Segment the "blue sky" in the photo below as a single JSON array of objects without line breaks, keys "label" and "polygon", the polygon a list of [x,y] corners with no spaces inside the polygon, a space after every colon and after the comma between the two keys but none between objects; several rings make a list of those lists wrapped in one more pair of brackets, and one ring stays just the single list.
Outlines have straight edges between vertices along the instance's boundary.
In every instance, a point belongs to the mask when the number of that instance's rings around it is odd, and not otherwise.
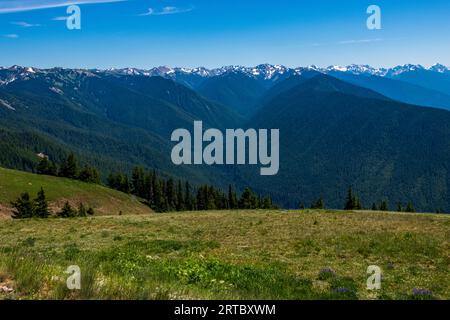
[{"label": "blue sky", "polygon": [[[450,66],[450,24],[447,19],[450,12],[450,1],[446,0],[375,0],[371,1],[357,0],[338,1],[334,0],[167,0],[0,0],[0,66],[20,65],[43,67],[72,67],[93,68],[130,67],[149,68],[162,65],[194,67],[198,66],[213,67],[235,64],[252,66],[262,63],[283,64],[289,66],[367,64],[375,66],[391,66],[399,64],[414,63],[429,65],[439,62]],[[67,30],[65,19],[67,6],[71,3],[80,3],[82,23],[82,30]],[[366,26],[367,7],[372,4],[380,6],[382,13],[382,30],[368,30]]]}]

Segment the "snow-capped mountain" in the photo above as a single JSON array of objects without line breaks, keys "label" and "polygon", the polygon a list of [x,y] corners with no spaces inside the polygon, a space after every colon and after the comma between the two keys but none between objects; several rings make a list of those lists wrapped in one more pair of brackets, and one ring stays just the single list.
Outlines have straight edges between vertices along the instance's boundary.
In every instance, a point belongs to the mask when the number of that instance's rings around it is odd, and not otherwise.
[{"label": "snow-capped mountain", "polygon": [[[52,76],[73,78],[77,76],[125,75],[130,76],[159,76],[172,79],[181,82],[190,86],[195,86],[200,83],[204,79],[229,73],[234,72],[242,73],[261,81],[270,82],[275,82],[293,75],[298,75],[311,70],[328,74],[335,72],[342,72],[357,75],[373,75],[383,77],[395,78],[406,73],[421,71],[427,71],[442,74],[450,74],[450,68],[441,64],[437,64],[427,67],[420,65],[407,64],[390,68],[377,68],[366,65],[358,65],[319,67],[313,65],[305,67],[292,68],[281,65],[262,64],[254,67],[238,66],[228,66],[212,69],[208,69],[203,67],[191,68],[162,66],[149,69],[131,68],[114,69],[116,68],[103,70],[97,69],[90,70],[84,69],[65,69],[61,68],[43,69],[31,67],[24,67],[15,65],[11,67],[0,67],[0,85],[7,85],[18,79],[25,80],[33,77],[42,76]],[[197,79],[192,82],[191,79]]]}]

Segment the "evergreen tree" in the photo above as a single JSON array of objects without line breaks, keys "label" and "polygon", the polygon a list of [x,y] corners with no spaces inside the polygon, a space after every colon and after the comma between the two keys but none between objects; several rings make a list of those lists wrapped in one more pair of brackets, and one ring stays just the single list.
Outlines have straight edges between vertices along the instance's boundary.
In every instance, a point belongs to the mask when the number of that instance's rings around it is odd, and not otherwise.
[{"label": "evergreen tree", "polygon": [[166,194],[168,211],[172,211],[176,209],[176,195],[174,183],[173,179],[169,179],[166,183]]},{"label": "evergreen tree", "polygon": [[238,203],[236,193],[232,188],[231,184],[230,183],[228,190],[228,208],[231,209],[237,209],[238,207]]},{"label": "evergreen tree", "polygon": [[378,207],[377,207],[376,203],[373,203],[371,209],[373,211],[378,211]]},{"label": "evergreen tree", "polygon": [[179,211],[184,211],[185,209],[185,203],[183,194],[183,190],[181,181],[178,181],[177,187],[176,204],[176,210]]},{"label": "evergreen tree", "polygon": [[86,217],[87,215],[87,211],[83,203],[81,202],[80,201],[78,208],[78,216],[81,217]]},{"label": "evergreen tree", "polygon": [[193,201],[191,193],[191,188],[189,182],[186,182],[185,185],[185,191],[184,195],[185,197],[184,201],[186,209],[187,210],[194,210]]},{"label": "evergreen tree", "polygon": [[77,214],[77,212],[70,206],[69,202],[66,202],[63,207],[61,211],[57,213],[58,217],[65,218],[71,218],[76,216]]},{"label": "evergreen tree", "polygon": [[47,218],[50,214],[50,212],[48,208],[48,203],[46,199],[45,193],[42,187],[41,188],[39,192],[38,191],[37,197],[34,201],[34,214],[33,216],[40,218]]},{"label": "evergreen tree", "polygon": [[90,183],[94,183],[98,184],[100,183],[100,179],[99,174],[96,168],[85,166],[80,172],[78,176],[78,179],[84,182]]},{"label": "evergreen tree", "polygon": [[58,175],[57,174],[57,168],[55,163],[51,161],[46,157],[42,158],[37,167],[37,173],[40,174],[54,176]]},{"label": "evergreen tree", "polygon": [[397,205],[397,212],[402,212],[403,211],[402,204],[399,202]]},{"label": "evergreen tree", "polygon": [[47,174],[47,173],[49,169],[50,163],[47,157],[44,156],[40,161],[37,167],[37,173],[40,174]]},{"label": "evergreen tree", "polygon": [[20,198],[13,202],[11,202],[12,207],[15,209],[12,214],[12,218],[17,219],[21,219],[32,218],[34,213],[34,205],[32,201],[31,202],[29,193],[26,192],[21,194]]},{"label": "evergreen tree", "polygon": [[255,193],[249,188],[246,188],[242,194],[239,200],[238,204],[240,209],[256,209],[257,207],[257,197]]},{"label": "evergreen tree", "polygon": [[272,209],[273,207],[273,205],[272,200],[270,196],[267,196],[263,198],[261,208],[264,209]]},{"label": "evergreen tree", "polygon": [[61,164],[60,172],[60,176],[72,179],[76,179],[78,176],[78,166],[77,161],[74,154],[72,152]]},{"label": "evergreen tree", "polygon": [[355,196],[354,201],[355,205],[354,209],[357,210],[362,210],[363,208],[363,207],[360,200],[358,196]]},{"label": "evergreen tree", "polygon": [[325,207],[324,201],[322,197],[321,197],[311,205],[311,209],[324,209]]},{"label": "evergreen tree", "polygon": [[154,205],[153,209],[158,212],[164,212],[164,208],[165,202],[163,190],[163,185],[155,176],[154,185]]},{"label": "evergreen tree", "polygon": [[408,202],[407,206],[406,207],[405,212],[414,213],[416,211],[412,203],[413,202]]},{"label": "evergreen tree", "polygon": [[153,206],[154,202],[153,184],[152,180],[153,178],[153,174],[151,173],[149,173],[145,175],[144,184],[144,199],[146,199],[150,207]]},{"label": "evergreen tree", "polygon": [[47,175],[53,176],[57,176],[58,174],[58,169],[56,164],[54,163],[56,162],[50,161],[49,164]]},{"label": "evergreen tree", "polygon": [[344,210],[352,210],[356,209],[357,205],[357,201],[355,196],[354,195],[351,186],[348,190]]},{"label": "evergreen tree", "polygon": [[389,209],[387,201],[383,200],[380,205],[379,210],[382,211],[389,211]]},{"label": "evergreen tree", "polygon": [[132,176],[131,184],[132,186],[132,193],[142,198],[145,198],[146,194],[145,193],[145,176],[144,169],[141,167],[136,167],[133,169]]}]

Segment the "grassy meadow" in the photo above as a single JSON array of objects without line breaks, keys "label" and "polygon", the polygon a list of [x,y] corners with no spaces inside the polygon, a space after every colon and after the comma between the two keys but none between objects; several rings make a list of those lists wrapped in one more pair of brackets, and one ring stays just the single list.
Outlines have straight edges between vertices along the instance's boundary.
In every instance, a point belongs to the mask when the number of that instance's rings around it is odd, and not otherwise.
[{"label": "grassy meadow", "polygon": [[121,213],[126,214],[131,212],[135,214],[144,214],[152,212],[149,208],[143,204],[135,197],[99,185],[86,183],[79,181],[58,177],[39,175],[19,171],[0,168],[0,219],[11,215],[10,202],[15,200],[24,192],[29,192],[33,199],[42,186],[45,191],[46,196],[49,201],[51,210],[56,213],[67,200],[72,206],[77,207],[80,201],[88,207],[93,207],[97,215],[113,215]]},{"label": "grassy meadow", "polygon": [[[256,211],[198,212],[141,215],[101,216],[88,218],[33,220],[0,220],[0,287],[5,286],[14,291],[0,293],[0,299],[450,299],[450,216],[437,215],[366,212],[254,210]],[[69,291],[66,286],[64,272],[69,265],[78,265],[81,269],[81,290]],[[381,291],[369,291],[366,287],[368,265],[378,265],[383,271]]]}]

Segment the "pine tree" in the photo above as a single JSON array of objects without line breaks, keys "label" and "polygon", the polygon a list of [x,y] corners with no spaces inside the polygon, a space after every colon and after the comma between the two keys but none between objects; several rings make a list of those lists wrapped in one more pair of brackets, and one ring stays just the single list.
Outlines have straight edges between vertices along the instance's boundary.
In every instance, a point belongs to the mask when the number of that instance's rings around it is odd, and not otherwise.
[{"label": "pine tree", "polygon": [[78,179],[84,182],[90,183],[94,183],[98,184],[100,183],[100,179],[99,174],[96,168],[85,166],[80,172],[78,176]]},{"label": "pine tree", "polygon": [[163,190],[163,186],[161,182],[155,176],[154,185],[154,205],[153,209],[158,212],[164,212],[164,202],[165,202]]},{"label": "pine tree", "polygon": [[50,163],[47,157],[44,156],[39,163],[37,167],[37,173],[40,174],[47,174],[49,170]]},{"label": "pine tree", "polygon": [[356,205],[355,202],[355,198],[353,194],[352,188],[351,187],[348,189],[346,201],[345,205],[344,210],[354,210]]},{"label": "pine tree", "polygon": [[355,196],[354,201],[355,205],[354,209],[357,210],[362,210],[363,208],[363,207],[360,200],[358,196]]},{"label": "pine tree", "polygon": [[397,205],[397,212],[402,212],[403,211],[402,204],[399,202]]},{"label": "pine tree", "polygon": [[47,218],[50,214],[50,212],[48,208],[48,203],[46,199],[45,193],[42,187],[41,188],[39,192],[38,191],[37,197],[34,201],[34,216],[40,218]]},{"label": "pine tree", "polygon": [[249,188],[246,188],[243,192],[238,202],[238,205],[240,209],[256,209],[257,207],[257,197],[253,191]]},{"label": "pine tree", "polygon": [[273,205],[272,200],[270,196],[267,196],[263,198],[261,208],[264,209],[272,209],[273,207]]},{"label": "pine tree", "polygon": [[387,201],[383,200],[380,205],[380,206],[379,210],[382,211],[389,211],[389,207]]},{"label": "pine tree", "polygon": [[176,198],[176,210],[179,211],[184,211],[185,209],[185,204],[184,200],[182,184],[181,181],[178,181],[177,187]]},{"label": "pine tree", "polygon": [[60,212],[57,213],[58,217],[65,218],[71,218],[76,216],[77,214],[77,212],[70,206],[69,202],[66,202]]},{"label": "pine tree", "polygon": [[318,209],[320,210],[325,208],[325,206],[324,201],[322,197],[321,197],[311,205],[311,209]]},{"label": "pine tree", "polygon": [[169,179],[166,184],[166,195],[168,207],[168,211],[171,211],[176,209],[176,195],[174,183],[173,179]]},{"label": "pine tree", "polygon": [[13,202],[11,202],[12,207],[15,209],[12,214],[12,218],[15,219],[21,219],[32,218],[34,213],[34,205],[32,201],[31,202],[29,193],[26,192],[21,194],[20,198]]},{"label": "pine tree", "polygon": [[145,176],[144,169],[141,167],[135,167],[132,173],[132,177],[131,181],[132,189],[133,194],[134,194],[142,198],[145,198]]},{"label": "pine tree", "polygon": [[412,203],[413,202],[408,202],[407,206],[405,210],[405,212],[407,212],[412,213],[416,211]]},{"label": "pine tree", "polygon": [[231,209],[237,209],[238,205],[237,196],[236,197],[236,192],[233,191],[231,184],[230,183],[228,190],[228,208]]},{"label": "pine tree", "polygon": [[47,174],[51,176],[57,176],[58,174],[58,169],[56,164],[54,163],[56,162],[50,161],[49,167],[48,168],[48,172]]},{"label": "pine tree", "polygon": [[378,211],[378,207],[377,207],[376,203],[373,203],[371,209],[373,211]]},{"label": "pine tree", "polygon": [[72,179],[76,179],[78,176],[78,166],[77,161],[74,154],[72,152],[61,164],[60,172],[60,176]]},{"label": "pine tree", "polygon": [[78,211],[77,213],[79,217],[86,217],[87,215],[87,211],[83,203],[81,202],[80,202],[78,207]]},{"label": "pine tree", "polygon": [[191,193],[191,188],[189,182],[186,182],[185,185],[185,191],[184,195],[185,197],[184,201],[186,209],[187,210],[194,210],[193,201]]}]

